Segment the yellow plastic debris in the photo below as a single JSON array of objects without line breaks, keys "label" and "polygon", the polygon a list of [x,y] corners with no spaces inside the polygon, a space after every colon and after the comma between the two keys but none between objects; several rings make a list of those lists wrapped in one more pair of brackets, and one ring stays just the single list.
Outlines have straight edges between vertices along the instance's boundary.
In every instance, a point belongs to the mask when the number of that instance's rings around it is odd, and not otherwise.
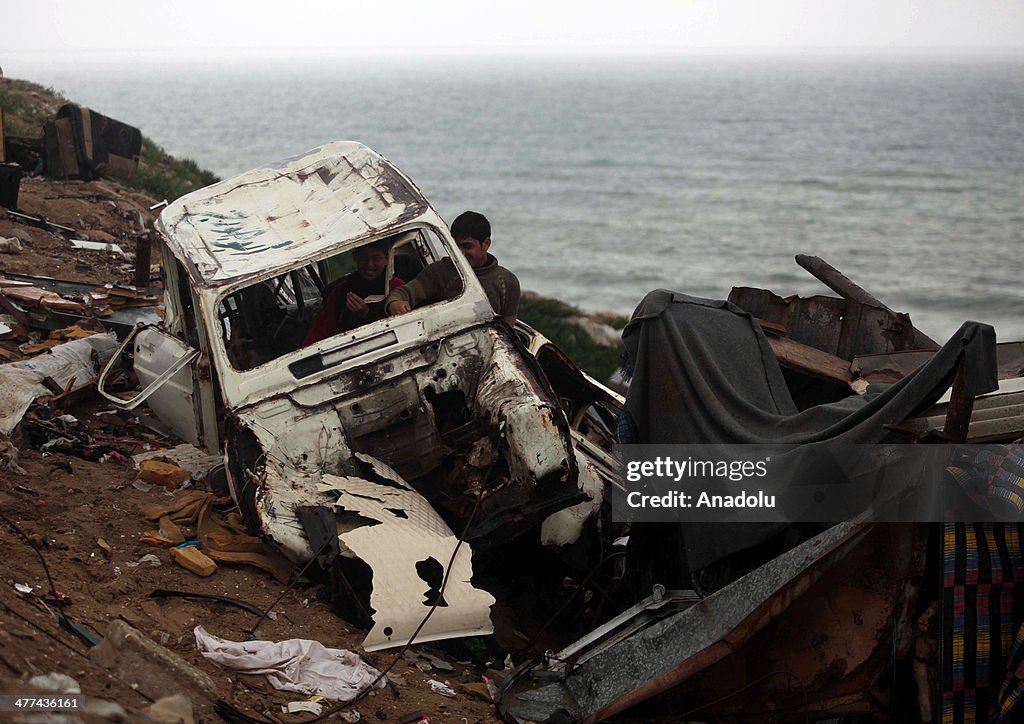
[{"label": "yellow plastic debris", "polygon": [[189,547],[185,548],[172,548],[170,552],[173,560],[183,567],[200,576],[206,577],[211,575],[217,570],[217,564],[211,559],[195,547]]},{"label": "yellow plastic debris", "polygon": [[150,484],[171,488],[176,488],[182,483],[191,478],[191,471],[172,464],[153,459],[149,459],[142,462],[138,478]]}]

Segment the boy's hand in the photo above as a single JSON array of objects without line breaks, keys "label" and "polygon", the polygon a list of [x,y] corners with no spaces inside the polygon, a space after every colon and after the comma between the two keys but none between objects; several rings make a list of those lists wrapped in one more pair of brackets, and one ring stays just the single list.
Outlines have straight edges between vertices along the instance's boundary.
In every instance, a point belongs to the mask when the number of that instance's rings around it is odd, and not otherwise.
[{"label": "boy's hand", "polygon": [[386,310],[389,316],[395,316],[407,313],[411,311],[411,306],[407,301],[401,300],[394,300],[388,304]]},{"label": "boy's hand", "polygon": [[346,296],[346,306],[349,311],[356,315],[361,317],[367,315],[369,311],[369,307],[362,298],[352,292],[348,292]]}]

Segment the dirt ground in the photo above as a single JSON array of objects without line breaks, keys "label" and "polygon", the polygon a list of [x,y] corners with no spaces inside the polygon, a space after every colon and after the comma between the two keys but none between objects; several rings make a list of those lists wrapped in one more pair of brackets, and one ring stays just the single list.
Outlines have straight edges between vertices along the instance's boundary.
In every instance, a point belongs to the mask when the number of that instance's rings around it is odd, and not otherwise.
[{"label": "dirt ground", "polygon": [[[0,435],[0,512],[11,524],[0,519],[0,693],[32,692],[25,682],[32,676],[56,672],[75,678],[85,696],[117,702],[129,710],[140,710],[151,704],[127,675],[119,677],[90,660],[89,647],[72,633],[60,627],[54,614],[58,609],[38,554],[14,527],[32,539],[47,564],[65,616],[98,638],[106,635],[109,624],[121,618],[214,679],[216,695],[255,721],[302,722],[314,718],[311,714],[282,714],[282,704],[307,697],[257,688],[210,663],[197,652],[193,630],[199,623],[211,634],[234,641],[246,641],[257,616],[239,608],[211,600],[149,598],[155,588],[224,595],[273,611],[274,617],[260,623],[254,638],[276,641],[295,638],[314,639],[329,647],[350,649],[381,669],[396,659],[396,650],[367,655],[359,646],[365,634],[337,617],[311,586],[300,585],[288,590],[269,574],[252,567],[221,565],[213,575],[203,579],[172,562],[168,549],[139,541],[141,533],[156,526],[144,518],[138,507],[175,495],[157,486],[145,492],[132,486],[137,474],[132,462],[119,462],[120,456],[178,444],[142,426],[98,413],[111,408],[89,391],[55,405],[30,410],[30,415],[70,414],[78,421],[66,423],[77,441],[62,452],[42,449],[47,430],[26,422],[11,436],[23,474],[7,461]],[[77,230],[73,237],[116,242],[127,252],[125,258],[106,252],[74,250],[64,235],[0,212],[0,237],[18,238],[21,252],[0,254],[0,271],[96,283],[131,284],[135,243],[151,224],[153,199],[125,190],[115,182],[64,182],[26,178],[22,184],[18,210]],[[494,706],[463,686],[481,684],[481,666],[461,661],[440,646],[413,646],[413,652],[427,652],[443,660],[440,670],[423,657],[400,656],[391,671],[397,685],[373,692],[343,712],[357,711],[363,721],[415,721],[415,712],[437,721],[478,722],[497,720]],[[47,333],[29,329],[29,338],[16,336],[0,342],[6,360],[25,357],[21,347],[44,338]],[[429,678],[448,682],[457,693],[454,699],[431,692]],[[136,562],[151,553],[161,562],[156,568]],[[112,450],[118,453],[101,460],[83,459]],[[32,587],[31,594],[17,591],[18,585]],[[88,434],[94,447],[81,446]]]}]

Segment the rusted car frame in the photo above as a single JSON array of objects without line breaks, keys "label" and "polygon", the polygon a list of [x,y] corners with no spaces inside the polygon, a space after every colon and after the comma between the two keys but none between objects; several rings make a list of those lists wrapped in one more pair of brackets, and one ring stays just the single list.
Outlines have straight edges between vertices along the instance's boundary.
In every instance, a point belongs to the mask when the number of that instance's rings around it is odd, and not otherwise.
[{"label": "rusted car frame", "polygon": [[[166,293],[164,324],[140,329],[127,341],[143,392],[127,402],[101,391],[122,407],[146,402],[184,440],[225,452],[230,489],[248,522],[297,564],[317,556],[300,512],[323,509],[335,512],[341,565],[376,622],[364,646],[377,648],[404,643],[432,602],[423,589],[435,590],[451,555],[451,577],[440,606],[418,641],[488,632],[491,595],[472,586],[472,553],[532,531],[556,546],[572,543],[599,507],[614,461],[609,457],[617,396],[585,377],[525,325],[515,332],[496,317],[472,270],[453,242],[447,226],[409,179],[382,157],[358,143],[337,142],[274,166],[257,169],[180,198],[163,211],[158,222]],[[329,279],[352,267],[353,249],[386,240],[389,247],[388,284],[402,262],[415,270],[447,256],[463,281],[460,294],[400,316],[375,319],[311,343],[302,339],[320,308]],[[542,359],[565,386],[576,391],[559,395],[544,374]],[[465,546],[453,531],[464,529]]]}]

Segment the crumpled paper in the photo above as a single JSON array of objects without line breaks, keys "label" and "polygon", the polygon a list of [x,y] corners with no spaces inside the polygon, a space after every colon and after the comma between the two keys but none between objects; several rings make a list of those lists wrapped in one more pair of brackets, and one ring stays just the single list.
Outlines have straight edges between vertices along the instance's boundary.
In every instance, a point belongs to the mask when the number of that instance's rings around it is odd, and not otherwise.
[{"label": "crumpled paper", "polygon": [[[350,701],[379,676],[380,672],[362,661],[355,653],[345,650],[328,648],[316,641],[301,639],[291,639],[279,642],[261,641],[233,642],[210,635],[200,626],[196,626],[194,633],[199,651],[203,656],[219,666],[240,674],[263,675],[275,689],[310,695],[320,695],[336,701]],[[379,678],[377,689],[385,685],[384,677]]]}]

